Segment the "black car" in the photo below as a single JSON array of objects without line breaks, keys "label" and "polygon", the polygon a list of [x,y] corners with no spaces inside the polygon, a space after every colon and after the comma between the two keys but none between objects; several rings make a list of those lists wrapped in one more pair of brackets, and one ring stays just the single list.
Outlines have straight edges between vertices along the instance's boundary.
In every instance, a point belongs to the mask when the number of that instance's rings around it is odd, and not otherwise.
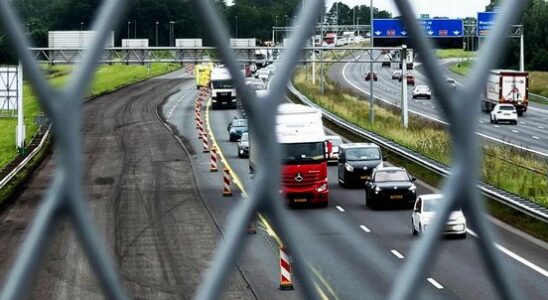
[{"label": "black car", "polygon": [[245,157],[249,157],[249,143],[248,132],[244,132],[241,137],[238,141],[238,157],[242,158]]},{"label": "black car", "polygon": [[377,208],[383,205],[399,204],[404,205],[407,207],[412,207],[416,200],[416,187],[413,183],[416,179],[410,176],[406,170],[402,168],[392,167],[375,169],[370,180],[368,180],[365,187],[365,205],[372,208]]},{"label": "black car", "polygon": [[358,185],[362,187],[366,180],[370,178],[374,169],[378,167],[382,167],[384,158],[382,156],[381,150],[378,145],[371,143],[348,143],[339,145],[338,174],[338,180],[340,185],[347,186],[354,186]]},{"label": "black car", "polygon": [[231,142],[236,141],[240,139],[243,133],[248,131],[248,123],[247,119],[237,119],[237,118],[230,122],[227,127],[227,130],[229,134],[229,139]]}]

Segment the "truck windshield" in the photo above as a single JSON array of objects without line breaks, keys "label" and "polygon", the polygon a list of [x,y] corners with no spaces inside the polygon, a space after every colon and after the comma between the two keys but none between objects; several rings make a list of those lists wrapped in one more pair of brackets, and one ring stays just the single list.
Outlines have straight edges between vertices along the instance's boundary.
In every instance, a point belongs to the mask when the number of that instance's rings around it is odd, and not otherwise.
[{"label": "truck windshield", "polygon": [[229,80],[218,80],[212,81],[212,85],[213,89],[233,89],[234,87],[232,80],[228,79]]},{"label": "truck windshield", "polygon": [[282,158],[285,164],[300,164],[310,162],[318,162],[324,160],[325,156],[324,147],[324,142],[317,142],[315,143],[286,144],[282,144],[283,155]]}]

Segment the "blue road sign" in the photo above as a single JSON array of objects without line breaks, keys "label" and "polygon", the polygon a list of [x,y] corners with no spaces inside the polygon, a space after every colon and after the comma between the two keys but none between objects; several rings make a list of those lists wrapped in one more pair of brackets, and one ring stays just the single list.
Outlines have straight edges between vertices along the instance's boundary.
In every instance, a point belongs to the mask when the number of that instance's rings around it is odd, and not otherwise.
[{"label": "blue road sign", "polygon": [[480,37],[484,37],[488,35],[491,29],[494,25],[494,21],[497,14],[497,12],[478,12],[477,17],[477,36]]},{"label": "blue road sign", "polygon": [[[448,38],[463,37],[463,21],[460,19],[421,19],[419,21],[424,29],[426,34],[430,37],[437,38]],[[373,36],[376,38],[406,38],[409,34],[404,25],[402,19],[374,19],[374,29]]]}]

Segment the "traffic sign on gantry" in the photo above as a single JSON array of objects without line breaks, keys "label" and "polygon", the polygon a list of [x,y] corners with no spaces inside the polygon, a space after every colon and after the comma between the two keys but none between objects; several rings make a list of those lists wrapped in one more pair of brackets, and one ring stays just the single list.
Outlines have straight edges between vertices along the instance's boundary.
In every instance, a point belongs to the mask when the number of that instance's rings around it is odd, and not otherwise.
[{"label": "traffic sign on gantry", "polygon": [[[419,20],[425,32],[429,37],[436,38],[456,38],[463,37],[463,23],[462,19],[421,19]],[[374,38],[404,38],[408,37],[409,33],[405,27],[401,19],[374,19]]]},{"label": "traffic sign on gantry", "polygon": [[483,37],[488,36],[491,29],[494,25],[495,18],[497,14],[496,12],[478,12],[477,17],[477,36],[479,37]]}]

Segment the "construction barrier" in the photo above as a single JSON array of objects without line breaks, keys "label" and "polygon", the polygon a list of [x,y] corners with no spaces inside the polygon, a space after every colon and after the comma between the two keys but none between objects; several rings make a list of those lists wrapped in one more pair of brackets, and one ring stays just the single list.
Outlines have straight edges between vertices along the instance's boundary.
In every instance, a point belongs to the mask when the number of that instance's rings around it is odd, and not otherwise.
[{"label": "construction barrier", "polygon": [[203,121],[201,120],[199,120],[198,123],[198,129],[199,139],[203,139],[203,137],[205,134]]},{"label": "construction barrier", "polygon": [[229,169],[226,167],[224,167],[223,174],[223,196],[232,196],[231,187],[231,177]]},{"label": "construction barrier", "polygon": [[285,247],[281,246],[279,251],[280,255],[280,284],[279,289],[282,290],[293,290],[293,285],[291,275],[291,267],[288,253]]},{"label": "construction barrier", "polygon": [[217,151],[215,146],[212,146],[211,151],[211,156],[210,169],[209,167],[210,172],[216,172],[218,171],[217,164]]},{"label": "construction barrier", "polygon": [[203,148],[203,152],[205,153],[210,151],[209,144],[208,136],[206,132],[203,132],[202,136]]}]

